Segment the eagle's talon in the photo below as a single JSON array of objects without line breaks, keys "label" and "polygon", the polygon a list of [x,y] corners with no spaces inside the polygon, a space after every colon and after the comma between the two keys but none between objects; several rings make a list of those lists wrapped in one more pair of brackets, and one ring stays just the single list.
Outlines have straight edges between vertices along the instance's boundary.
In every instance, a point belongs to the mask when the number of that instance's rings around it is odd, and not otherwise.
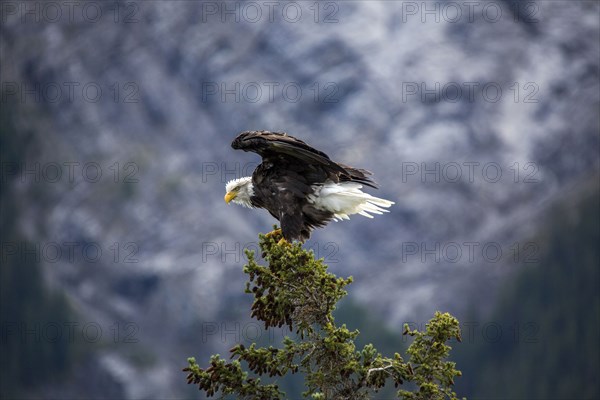
[{"label": "eagle's talon", "polygon": [[278,242],[277,245],[280,246],[290,246],[290,244],[285,238],[281,238]]},{"label": "eagle's talon", "polygon": [[282,232],[280,228],[279,228],[265,234],[265,237],[269,238],[273,236],[277,236],[281,235]]}]

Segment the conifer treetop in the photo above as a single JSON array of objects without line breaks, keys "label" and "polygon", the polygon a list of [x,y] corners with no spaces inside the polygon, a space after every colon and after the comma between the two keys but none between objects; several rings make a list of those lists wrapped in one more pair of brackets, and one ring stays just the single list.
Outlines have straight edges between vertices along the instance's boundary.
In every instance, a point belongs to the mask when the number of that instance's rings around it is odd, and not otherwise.
[{"label": "conifer treetop", "polygon": [[397,393],[398,398],[416,400],[458,399],[452,389],[456,377],[461,375],[454,363],[446,360],[452,347],[446,343],[453,339],[460,341],[459,322],[448,313],[436,312],[432,320],[427,323],[424,331],[411,330],[405,325],[403,333],[415,338],[408,349],[408,361],[396,352],[392,357],[384,357],[370,343],[361,349],[356,348],[354,341],[359,334],[357,330],[350,331],[344,324],[338,327],[332,314],[338,301],[347,294],[346,288],[352,281],[352,277],[340,278],[329,272],[323,259],[315,259],[313,252],[303,249],[301,243],[280,242],[280,234],[259,235],[259,247],[266,266],[258,264],[253,252],[246,250],[248,261],[243,272],[248,275],[245,291],[254,297],[250,315],[263,323],[265,328],[284,327],[295,333],[295,341],[286,336],[280,347],[259,348],[254,344],[248,347],[239,344],[229,349],[231,362],[218,355],[212,355],[208,367],[202,369],[192,357],[188,359],[188,366],[184,369],[189,384],[195,384],[209,396],[218,395],[225,397],[229,394],[242,399],[282,399],[286,397],[277,384],[278,378],[288,374],[303,373],[307,390],[302,395],[315,399],[368,399],[386,384],[393,384],[397,389],[407,382],[413,382],[416,389],[411,391],[400,388]]}]

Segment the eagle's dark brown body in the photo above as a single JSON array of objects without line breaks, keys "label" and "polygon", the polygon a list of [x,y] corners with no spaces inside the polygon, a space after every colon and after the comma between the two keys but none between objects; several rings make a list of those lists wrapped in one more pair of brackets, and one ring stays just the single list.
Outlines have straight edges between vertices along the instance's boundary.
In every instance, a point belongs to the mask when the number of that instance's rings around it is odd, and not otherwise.
[{"label": "eagle's dark brown body", "polygon": [[326,154],[311,147],[302,141],[286,134],[266,131],[248,131],[240,134],[232,143],[233,148],[257,153],[262,156],[262,163],[253,171],[252,180],[254,193],[251,199],[252,206],[266,209],[274,217],[279,220],[284,238],[289,241],[296,240],[304,241],[309,238],[312,229],[324,226],[334,218],[334,212],[318,208],[309,201],[309,196],[314,193],[315,188],[329,181],[336,183],[353,182],[375,187],[375,183],[369,178],[370,172],[354,168],[332,161]]}]

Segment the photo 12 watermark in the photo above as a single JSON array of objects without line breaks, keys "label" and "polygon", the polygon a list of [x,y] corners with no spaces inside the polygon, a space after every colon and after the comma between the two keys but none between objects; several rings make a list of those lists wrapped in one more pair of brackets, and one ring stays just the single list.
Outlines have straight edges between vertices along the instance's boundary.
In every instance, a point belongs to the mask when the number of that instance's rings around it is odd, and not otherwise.
[{"label": "photo 12 watermark", "polygon": [[114,242],[107,245],[101,243],[89,241],[72,241],[67,240],[63,241],[31,242],[29,241],[0,241],[1,257],[2,263],[15,263],[32,261],[37,262],[43,262],[52,264],[59,263],[73,264],[81,262],[92,263],[135,264],[139,263],[138,255],[140,247],[138,243],[133,241],[119,242]]},{"label": "photo 12 watermark", "polygon": [[[238,264],[243,261],[247,261],[246,254],[246,250],[252,251],[260,256],[261,252],[258,242],[224,242],[210,241],[208,242],[203,242],[201,246],[201,257],[202,263],[206,263],[210,261],[216,261],[222,263],[234,263]],[[334,264],[339,262],[338,253],[339,255],[339,244],[331,241],[325,242],[309,241],[302,246],[306,250],[312,251],[316,259],[323,258],[324,262],[328,264]]]},{"label": "photo 12 watermark", "polygon": [[94,161],[76,161],[25,162],[0,162],[0,182],[5,183],[12,180],[16,180],[22,183],[45,183],[50,184],[63,183],[67,183],[71,184],[79,182],[92,183],[117,183],[135,184],[139,183],[139,168],[137,163],[132,161],[106,163],[102,163]]},{"label": "photo 12 watermark", "polygon": [[59,104],[80,102],[89,103],[98,103],[102,101],[114,102],[119,104],[140,103],[140,89],[138,84],[132,81],[124,82],[96,82],[90,81],[86,82],[72,81],[55,82],[33,83],[25,83],[14,81],[4,81],[1,86],[1,91],[2,95],[0,99],[1,103],[16,102],[21,104],[44,103],[61,103]]},{"label": "photo 12 watermark", "polygon": [[0,342],[4,345],[17,341],[24,343],[52,343],[63,342],[71,344],[80,343],[98,343],[108,341],[114,343],[139,343],[140,326],[134,322],[116,322],[109,325],[104,325],[97,322],[64,321],[56,322],[36,322],[10,321],[3,321],[0,325]]},{"label": "photo 12 watermark", "polygon": [[313,82],[308,84],[291,81],[282,82],[274,81],[252,81],[248,82],[232,81],[205,81],[199,83],[202,102],[205,103],[211,102],[230,103],[274,103],[280,101],[291,103],[298,103],[303,100],[318,103],[338,103],[340,100],[340,90],[339,85],[335,82]]},{"label": "photo 12 watermark", "polygon": [[401,13],[401,23],[413,22],[430,23],[473,23],[477,22],[492,23],[503,21],[538,23],[541,12],[539,5],[533,1],[522,1],[507,1],[405,1],[399,2]]},{"label": "photo 12 watermark", "polygon": [[488,103],[498,103],[503,97],[515,103],[539,103],[538,95],[540,90],[539,85],[535,82],[512,82],[503,84],[496,82],[419,82],[411,81],[413,82],[402,82],[400,89],[400,96],[402,104],[412,101],[418,101],[422,103],[437,103],[444,102],[455,103],[462,102],[473,103],[482,101]]},{"label": "photo 12 watermark", "polygon": [[206,183],[215,180],[224,184],[230,181],[241,177],[252,176],[253,172],[260,163],[258,162],[248,162],[244,163],[236,162],[224,162],[209,161],[200,163],[200,169],[202,183]]},{"label": "photo 12 watermark", "polygon": [[318,24],[334,24],[339,22],[341,2],[331,1],[202,1],[201,6],[201,13],[200,22],[205,23],[215,22],[224,23],[279,23],[283,22],[289,23],[312,22]]},{"label": "photo 12 watermark", "polygon": [[252,321],[248,322],[230,321],[203,321],[200,326],[200,337],[203,344],[212,341],[226,344],[230,343],[234,344],[243,343],[249,344],[258,342],[279,343],[288,336],[294,340],[300,339],[300,334],[294,331],[291,331],[286,327],[279,328],[273,327],[266,329],[263,323],[256,322]]},{"label": "photo 12 watermark", "polygon": [[401,263],[441,264],[439,263],[462,264],[493,263],[505,262],[529,264],[539,262],[540,245],[534,241],[516,242],[506,245],[493,241],[460,241],[438,242],[422,242],[410,241],[408,242],[401,242]]},{"label": "photo 12 watermark", "polygon": [[[534,321],[514,321],[510,323],[506,323],[495,321],[467,321],[460,323],[462,342],[470,344],[479,343],[485,343],[492,344],[504,341],[508,341],[517,344],[534,344],[539,342],[540,325]],[[419,323],[412,321],[403,323],[406,332],[406,326],[411,330],[415,330],[426,331],[426,322]],[[412,339],[403,334],[402,342],[407,342]]]},{"label": "photo 12 watermark", "polygon": [[514,162],[507,165],[492,161],[487,162],[477,161],[472,161],[426,162],[402,161],[400,165],[402,183],[415,182],[425,183],[466,184],[483,183],[492,184],[499,183],[532,184],[540,183],[540,169],[535,162]]},{"label": "photo 12 watermark", "polygon": [[141,22],[140,9],[144,2],[121,1],[33,1],[26,0],[22,1],[4,1],[0,3],[0,20],[3,24],[10,23],[35,24],[66,23],[70,24],[79,23],[97,23],[105,21],[111,21],[116,24],[129,24]]}]

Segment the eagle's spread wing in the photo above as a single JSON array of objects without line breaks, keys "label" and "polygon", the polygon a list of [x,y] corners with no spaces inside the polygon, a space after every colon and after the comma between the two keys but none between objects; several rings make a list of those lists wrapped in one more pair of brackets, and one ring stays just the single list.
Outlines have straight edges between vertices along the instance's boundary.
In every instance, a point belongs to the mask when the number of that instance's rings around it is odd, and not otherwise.
[{"label": "eagle's spread wing", "polygon": [[[352,181],[376,188],[376,184],[368,176],[372,174],[367,170],[353,168],[333,161],[324,153],[315,149],[302,141],[284,133],[264,131],[246,131],[237,136],[232,143],[232,148],[254,152],[262,156],[264,163],[284,167],[304,162],[305,169],[324,172],[327,178],[335,182]],[[317,182],[305,182],[311,184]]]}]

